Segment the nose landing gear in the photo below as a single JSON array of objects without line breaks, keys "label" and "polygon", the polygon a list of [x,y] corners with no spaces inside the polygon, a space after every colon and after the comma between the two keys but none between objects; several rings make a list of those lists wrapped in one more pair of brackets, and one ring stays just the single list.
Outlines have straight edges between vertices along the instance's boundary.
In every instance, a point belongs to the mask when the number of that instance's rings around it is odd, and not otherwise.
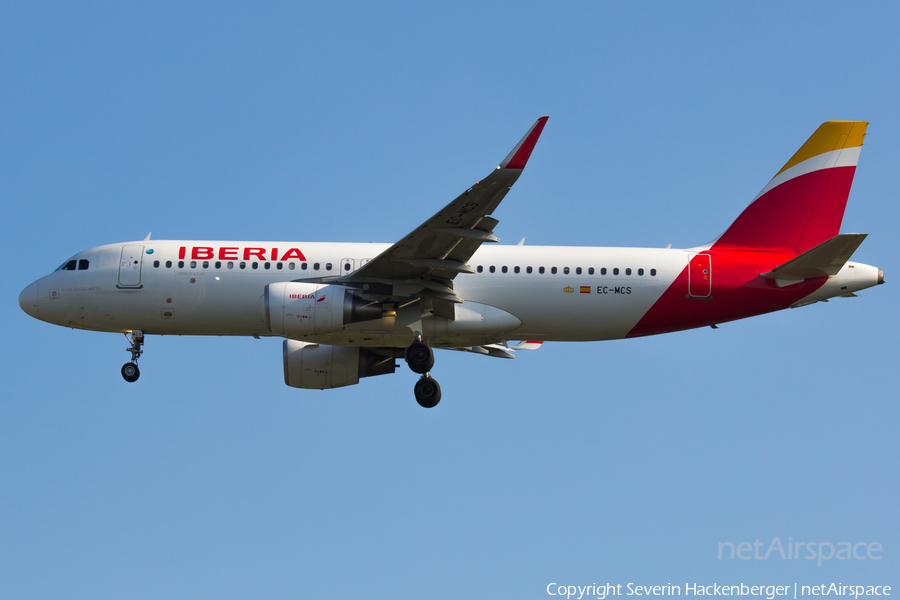
[{"label": "nose landing gear", "polygon": [[437,381],[430,376],[430,371],[434,364],[434,356],[432,348],[418,336],[415,342],[408,347],[405,357],[410,368],[413,372],[423,375],[414,386],[414,392],[417,403],[424,408],[433,408],[438,404],[441,398],[441,389]]},{"label": "nose landing gear", "polygon": [[131,362],[124,364],[121,370],[122,377],[129,383],[135,382],[139,378],[140,372],[137,363],[138,359],[143,352],[142,347],[144,343],[144,336],[142,331],[138,330],[134,330],[130,336],[126,333],[125,335],[131,344],[131,346],[125,350],[131,353]]}]

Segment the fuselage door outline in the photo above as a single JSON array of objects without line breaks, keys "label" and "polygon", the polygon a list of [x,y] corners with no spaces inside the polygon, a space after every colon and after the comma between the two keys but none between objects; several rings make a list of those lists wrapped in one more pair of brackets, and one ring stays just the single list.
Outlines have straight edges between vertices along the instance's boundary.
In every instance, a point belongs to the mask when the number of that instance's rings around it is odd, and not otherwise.
[{"label": "fuselage door outline", "polygon": [[122,250],[119,267],[118,279],[118,283],[117,287],[130,289],[141,288],[141,271],[144,245],[125,245]]},{"label": "fuselage door outline", "polygon": [[690,258],[688,273],[688,295],[693,298],[709,298],[711,294],[712,277],[711,258],[709,254],[696,254]]}]

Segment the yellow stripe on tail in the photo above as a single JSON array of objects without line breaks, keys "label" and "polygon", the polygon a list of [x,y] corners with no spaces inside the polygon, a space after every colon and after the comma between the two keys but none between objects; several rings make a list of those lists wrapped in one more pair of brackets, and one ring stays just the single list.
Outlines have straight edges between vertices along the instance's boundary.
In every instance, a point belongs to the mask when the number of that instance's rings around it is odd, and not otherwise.
[{"label": "yellow stripe on tail", "polygon": [[784,166],[779,172],[779,174],[806,160],[824,153],[840,149],[858,147],[862,145],[868,123],[864,121],[829,121],[822,124]]}]

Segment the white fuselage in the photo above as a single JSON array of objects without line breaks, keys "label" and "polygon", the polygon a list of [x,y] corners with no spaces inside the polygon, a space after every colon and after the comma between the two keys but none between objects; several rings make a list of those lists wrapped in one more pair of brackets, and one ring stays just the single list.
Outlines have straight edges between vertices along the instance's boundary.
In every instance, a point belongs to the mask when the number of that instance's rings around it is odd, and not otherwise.
[{"label": "white fuselage", "polygon": [[[75,255],[75,270],[58,270],[36,281],[23,292],[19,302],[32,316],[58,325],[98,331],[125,332],[140,330],[146,334],[271,336],[261,313],[260,298],[267,284],[349,274],[390,246],[386,244],[261,242],[166,241],[146,240],[97,247]],[[512,316],[520,323],[511,330],[489,332],[484,338],[472,339],[436,336],[437,346],[519,339],[584,341],[625,338],[682,273],[695,250],[630,248],[518,246],[483,245],[468,262],[478,273],[457,275],[453,289],[464,301],[456,310],[480,306],[493,307]],[[399,305],[396,318],[348,324],[342,331],[303,339],[336,345],[405,346],[421,331],[421,307]],[[878,269],[850,262],[843,270],[809,296],[810,302],[846,294],[878,283]],[[88,268],[77,269],[83,260]]]}]

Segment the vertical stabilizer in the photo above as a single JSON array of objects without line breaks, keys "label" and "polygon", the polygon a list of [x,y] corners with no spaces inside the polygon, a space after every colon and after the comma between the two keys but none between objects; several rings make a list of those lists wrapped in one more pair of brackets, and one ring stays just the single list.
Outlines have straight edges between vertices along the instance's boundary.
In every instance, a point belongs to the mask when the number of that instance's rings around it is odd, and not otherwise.
[{"label": "vertical stabilizer", "polygon": [[867,125],[866,121],[830,121],[822,124],[766,186],[721,237],[714,242],[713,249],[769,249],[790,253],[802,253],[838,235]]}]

